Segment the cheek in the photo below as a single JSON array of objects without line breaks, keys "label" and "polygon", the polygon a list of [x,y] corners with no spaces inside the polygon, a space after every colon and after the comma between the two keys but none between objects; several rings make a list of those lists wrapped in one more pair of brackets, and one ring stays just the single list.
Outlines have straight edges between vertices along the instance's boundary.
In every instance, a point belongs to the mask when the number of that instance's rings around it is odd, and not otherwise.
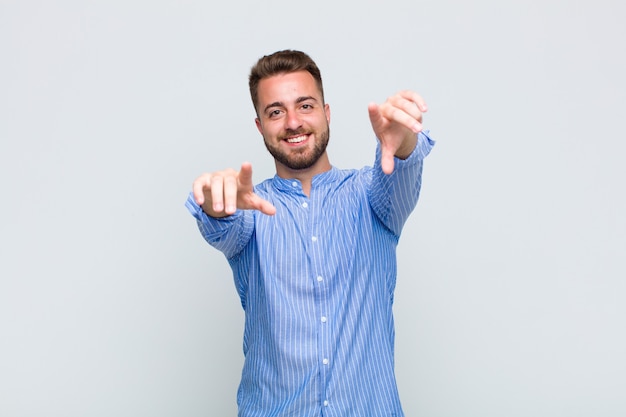
[{"label": "cheek", "polygon": [[257,129],[262,136],[266,136],[272,132],[272,125],[268,120],[264,120],[263,123],[259,118],[255,119],[255,122]]},{"label": "cheek", "polygon": [[271,125],[266,123],[262,128],[261,132],[264,137],[270,139],[275,138],[279,135],[280,131],[280,129],[276,126]]}]

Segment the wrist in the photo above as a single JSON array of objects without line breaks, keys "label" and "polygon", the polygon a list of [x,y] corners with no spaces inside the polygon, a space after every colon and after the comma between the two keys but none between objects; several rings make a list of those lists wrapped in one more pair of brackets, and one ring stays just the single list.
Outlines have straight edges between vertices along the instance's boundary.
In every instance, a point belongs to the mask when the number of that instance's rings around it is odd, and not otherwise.
[{"label": "wrist", "polygon": [[411,155],[415,148],[417,144],[417,134],[412,133],[406,137],[399,148],[397,150],[394,155],[397,158],[402,160],[406,159]]}]

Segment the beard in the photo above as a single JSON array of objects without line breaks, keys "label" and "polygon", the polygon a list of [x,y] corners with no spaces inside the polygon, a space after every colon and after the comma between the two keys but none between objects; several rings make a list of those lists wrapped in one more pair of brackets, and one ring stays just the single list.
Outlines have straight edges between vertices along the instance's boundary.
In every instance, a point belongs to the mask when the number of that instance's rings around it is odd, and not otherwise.
[{"label": "beard", "polygon": [[[319,136],[315,134],[316,140],[313,149],[308,148],[294,149],[288,153],[283,150],[280,146],[272,144],[268,140],[264,138],[264,142],[267,149],[274,159],[283,165],[293,170],[303,170],[312,167],[320,158],[326,150],[329,140],[329,127],[327,126],[325,131],[321,132]],[[288,130],[284,137],[304,134],[304,130],[295,130],[297,131]],[[280,142],[284,139],[280,137]]]}]

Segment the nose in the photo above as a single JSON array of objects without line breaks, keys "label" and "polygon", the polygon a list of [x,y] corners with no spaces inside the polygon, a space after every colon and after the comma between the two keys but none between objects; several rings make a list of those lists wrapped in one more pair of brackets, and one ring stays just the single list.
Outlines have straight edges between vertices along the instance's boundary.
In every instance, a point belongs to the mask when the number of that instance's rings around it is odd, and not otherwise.
[{"label": "nose", "polygon": [[285,118],[286,128],[292,130],[298,130],[302,125],[302,121],[296,111],[288,111]]}]

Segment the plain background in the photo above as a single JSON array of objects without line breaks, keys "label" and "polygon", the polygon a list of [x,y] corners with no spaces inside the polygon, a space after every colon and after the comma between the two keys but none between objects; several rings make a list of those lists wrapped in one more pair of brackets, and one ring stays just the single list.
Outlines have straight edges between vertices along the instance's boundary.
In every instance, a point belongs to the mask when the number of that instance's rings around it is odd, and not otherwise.
[{"label": "plain background", "polygon": [[622,1],[478,0],[321,2],[263,1],[58,1],[0,0],[0,417],[235,416],[235,396],[242,364],[243,315],[226,260],[203,241],[183,204],[194,178],[202,172],[253,163],[255,182],[274,174],[274,166],[255,127],[247,87],[248,68],[261,56],[287,47],[307,51],[320,65],[332,113],[330,155],[332,164],[344,169],[372,164],[375,144],[366,111],[368,101],[380,102],[402,88],[420,91],[430,106],[424,122],[438,142],[425,167],[421,201],[406,226],[399,248],[399,274],[395,308],[397,329],[397,376],[406,416],[626,416],[626,222],[624,117],[626,113],[626,7]]}]

